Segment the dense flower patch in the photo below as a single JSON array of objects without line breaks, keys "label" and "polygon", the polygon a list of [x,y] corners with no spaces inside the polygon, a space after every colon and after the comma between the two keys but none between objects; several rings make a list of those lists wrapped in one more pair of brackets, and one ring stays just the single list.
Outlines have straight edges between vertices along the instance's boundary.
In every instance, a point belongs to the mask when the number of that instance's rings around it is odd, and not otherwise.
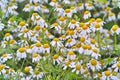
[{"label": "dense flower patch", "polygon": [[0,0],[0,42],[0,79],[3,80],[58,80],[111,80],[120,80],[120,59],[119,54],[120,50],[119,39],[120,30],[119,25],[120,15],[119,8],[116,13],[115,10],[117,8],[115,2],[111,3],[111,0],[109,0],[105,3],[95,2],[96,1],[90,2],[82,2],[82,0]]}]

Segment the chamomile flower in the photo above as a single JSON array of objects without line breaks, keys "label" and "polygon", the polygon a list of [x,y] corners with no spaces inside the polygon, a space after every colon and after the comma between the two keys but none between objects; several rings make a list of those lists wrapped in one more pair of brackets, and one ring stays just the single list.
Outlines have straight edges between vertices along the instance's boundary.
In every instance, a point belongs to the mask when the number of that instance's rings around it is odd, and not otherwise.
[{"label": "chamomile flower", "polygon": [[86,3],[85,6],[87,10],[91,10],[94,9],[94,5],[93,7],[92,3]]},{"label": "chamomile flower", "polygon": [[17,54],[16,55],[18,60],[22,60],[20,59],[28,57],[27,56],[26,51],[24,47],[22,47],[17,50]]},{"label": "chamomile flower", "polygon": [[33,71],[35,72],[31,75],[33,75],[33,78],[40,79],[42,79],[43,75],[44,77],[44,72],[41,72],[37,69]]},{"label": "chamomile flower", "polygon": [[32,62],[34,63],[35,62],[39,62],[41,58],[41,57],[38,53],[34,53],[33,55],[32,53]]},{"label": "chamomile flower", "polygon": [[43,53],[48,52],[46,53],[50,53],[50,48],[49,43],[48,45],[47,43],[43,45]]},{"label": "chamomile flower", "polygon": [[102,75],[101,80],[110,80],[112,75],[111,73],[113,73],[109,70],[107,70],[103,72]]},{"label": "chamomile flower", "polygon": [[36,3],[37,3],[41,1],[42,0],[31,0],[28,2],[33,3],[31,2]]},{"label": "chamomile flower", "polygon": [[35,53],[42,53],[43,47],[42,49],[42,44],[40,42],[36,42],[33,46],[32,50],[34,54]]},{"label": "chamomile flower", "polygon": [[86,20],[87,19],[91,17],[91,13],[89,11],[85,11],[84,14],[83,18]]},{"label": "chamomile flower", "polygon": [[31,5],[30,4],[26,4],[24,8],[23,7],[23,11],[28,12],[30,12],[31,8]]},{"label": "chamomile flower", "polygon": [[59,65],[63,60],[63,59],[60,55],[56,54],[54,54],[53,58],[53,62],[54,66],[55,64]]},{"label": "chamomile flower", "polygon": [[79,10],[83,10],[84,8],[84,4],[80,3],[77,4],[77,9]]},{"label": "chamomile flower", "polygon": [[59,51],[60,47],[64,45],[63,44],[59,39],[60,38],[54,38],[50,43],[50,45],[56,48],[56,51]]},{"label": "chamomile flower", "polygon": [[33,71],[32,66],[27,66],[24,68],[24,72],[27,73],[31,73],[32,75]]},{"label": "chamomile flower", "polygon": [[57,6],[58,4],[57,0],[51,0],[50,5],[53,6]]},{"label": "chamomile flower", "polygon": [[62,18],[62,16],[56,21],[61,25],[67,24],[66,23],[66,17],[64,15]]},{"label": "chamomile flower", "polygon": [[71,9],[65,9],[65,15],[70,18],[71,18],[73,14]]},{"label": "chamomile flower", "polygon": [[10,54],[5,53],[1,55],[3,56],[0,57],[0,62],[4,63],[5,62],[10,59],[12,59],[12,55]]},{"label": "chamomile flower", "polygon": [[3,39],[8,41],[9,40],[13,39],[13,36],[9,33],[5,33],[5,37]]},{"label": "chamomile flower", "polygon": [[60,4],[58,4],[55,9],[55,11],[56,11],[58,16],[64,16],[64,10]]},{"label": "chamomile flower", "polygon": [[63,70],[65,70],[69,67],[70,67],[71,62],[69,60],[65,60],[62,65],[63,66]]},{"label": "chamomile flower", "polygon": [[112,68],[114,68],[114,71],[118,72],[119,69],[120,71],[120,62],[118,61],[117,63],[113,64]]},{"label": "chamomile flower", "polygon": [[73,51],[69,51],[67,54],[67,59],[70,60],[75,60],[76,58],[76,56],[74,52]]},{"label": "chamomile flower", "polygon": [[27,28],[28,24],[23,21],[21,21],[18,26],[18,30],[20,31],[24,31],[25,28]]},{"label": "chamomile flower", "polygon": [[82,63],[78,62],[71,68],[73,68],[72,72],[75,72],[76,70],[76,74],[82,73],[81,72],[81,64]]},{"label": "chamomile flower", "polygon": [[69,28],[72,29],[76,29],[74,28],[79,26],[79,22],[76,22],[76,20],[71,20],[71,21],[68,25]]},{"label": "chamomile flower", "polygon": [[53,23],[55,24],[52,24],[51,28],[54,28],[59,34],[60,29],[61,31],[61,26],[57,23]]},{"label": "chamomile flower", "polygon": [[35,3],[33,6],[33,10],[37,12],[39,12],[41,8],[40,9],[40,4],[39,3]]},{"label": "chamomile flower", "polygon": [[9,66],[6,66],[6,64],[0,64],[0,75],[4,74],[3,75],[6,73],[6,67],[8,70]]},{"label": "chamomile flower", "polygon": [[108,15],[108,20],[107,18],[108,23],[110,21],[115,21],[116,19],[115,14],[112,12],[111,11]]},{"label": "chamomile flower", "polygon": [[112,35],[115,34],[119,34],[120,33],[120,29],[118,25],[113,25],[111,29],[111,33]]},{"label": "chamomile flower", "polygon": [[95,59],[91,59],[89,63],[87,63],[88,68],[89,68],[93,71],[102,69],[101,68],[101,64]]},{"label": "chamomile flower", "polygon": [[98,58],[102,56],[99,54],[99,49],[97,48],[93,48],[92,51],[91,57],[96,59],[100,59]]},{"label": "chamomile flower", "polygon": [[42,6],[41,10],[43,14],[44,13],[49,13],[50,12],[48,8],[46,7],[48,6]]},{"label": "chamomile flower", "polygon": [[65,45],[66,47],[70,47],[74,45],[75,43],[76,45],[76,40],[71,38],[69,38],[66,43]]}]

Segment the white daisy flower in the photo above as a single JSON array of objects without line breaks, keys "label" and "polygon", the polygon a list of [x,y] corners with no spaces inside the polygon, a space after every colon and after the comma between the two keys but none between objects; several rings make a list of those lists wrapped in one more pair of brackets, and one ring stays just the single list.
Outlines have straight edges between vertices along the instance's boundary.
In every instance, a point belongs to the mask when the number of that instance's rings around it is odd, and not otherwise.
[{"label": "white daisy flower", "polygon": [[22,58],[26,58],[27,56],[26,52],[24,47],[22,47],[17,50],[17,54],[16,55],[18,60],[21,60]]},{"label": "white daisy flower", "polygon": [[5,53],[1,55],[3,56],[0,57],[0,62],[4,63],[5,62],[10,59],[12,59],[12,55],[10,54]]},{"label": "white daisy flower", "polygon": [[87,67],[91,69],[92,71],[99,70],[101,69],[101,65],[97,60],[93,59],[92,58],[88,64],[87,62]]}]

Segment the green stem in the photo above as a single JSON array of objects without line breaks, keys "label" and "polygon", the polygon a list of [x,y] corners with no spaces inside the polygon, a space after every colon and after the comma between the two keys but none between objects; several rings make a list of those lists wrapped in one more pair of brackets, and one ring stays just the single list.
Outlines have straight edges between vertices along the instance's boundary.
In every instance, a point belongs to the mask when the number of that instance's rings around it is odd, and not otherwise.
[{"label": "green stem", "polygon": [[100,32],[98,30],[97,35],[97,41],[98,39],[97,43],[98,41],[98,46],[100,49]]},{"label": "green stem", "polygon": [[114,50],[116,47],[117,40],[116,33],[114,33],[114,34]]},{"label": "green stem", "polygon": [[23,69],[23,65],[24,65],[26,59],[24,59],[22,63],[21,70]]}]

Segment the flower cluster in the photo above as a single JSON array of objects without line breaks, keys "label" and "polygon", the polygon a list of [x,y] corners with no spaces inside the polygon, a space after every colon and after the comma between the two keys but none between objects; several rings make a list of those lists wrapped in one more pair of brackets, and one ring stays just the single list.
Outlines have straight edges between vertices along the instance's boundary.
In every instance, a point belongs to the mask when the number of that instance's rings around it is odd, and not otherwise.
[{"label": "flower cluster", "polygon": [[[92,2],[81,2],[78,0],[50,0],[52,1],[46,0],[0,0],[0,7],[1,11],[0,22],[0,36],[1,34],[0,41],[0,76],[3,76],[4,79],[21,80],[38,80],[42,79],[46,80],[48,79],[53,80],[61,78],[60,80],[64,79],[64,75],[68,73],[73,74],[81,76],[81,78],[78,77],[77,80],[84,79],[90,80],[90,79],[111,80],[120,80],[120,58],[116,56],[117,46],[117,36],[120,32],[119,24],[116,23],[120,18],[120,11],[117,15],[113,11],[114,7],[110,7],[111,2],[107,1],[106,3]],[[60,73],[57,72],[57,68]],[[51,78],[52,75],[55,78]],[[110,23],[114,24],[108,25]],[[73,80],[76,78],[74,76]],[[112,4],[113,6],[116,4]]]}]

